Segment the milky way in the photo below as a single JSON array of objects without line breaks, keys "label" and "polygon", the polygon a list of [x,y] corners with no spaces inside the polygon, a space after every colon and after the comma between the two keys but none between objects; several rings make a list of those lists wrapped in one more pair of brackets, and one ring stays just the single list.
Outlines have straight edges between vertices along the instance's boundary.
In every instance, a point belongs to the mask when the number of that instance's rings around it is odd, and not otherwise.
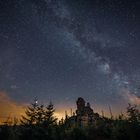
[{"label": "milky way", "polygon": [[93,1],[91,0],[73,0],[69,1],[63,0],[9,0],[1,0],[0,3],[0,90],[5,92],[8,96],[17,102],[22,103],[31,101],[37,97],[40,101],[47,102],[52,99],[56,106],[64,106],[62,104],[73,105],[77,97],[81,96],[90,101],[93,106],[125,106],[128,102],[133,103],[140,104],[139,95],[140,97],[140,54],[139,40],[140,36],[139,17],[140,2],[137,0],[111,0],[113,1],[105,0],[104,1],[98,0]]}]

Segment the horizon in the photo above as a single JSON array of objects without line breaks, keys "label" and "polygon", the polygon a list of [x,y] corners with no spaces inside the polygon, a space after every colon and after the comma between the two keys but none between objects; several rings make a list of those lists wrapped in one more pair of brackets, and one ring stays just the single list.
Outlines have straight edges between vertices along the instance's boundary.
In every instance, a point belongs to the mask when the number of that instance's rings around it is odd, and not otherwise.
[{"label": "horizon", "polygon": [[[2,115],[0,113],[0,123],[1,125],[6,123],[11,122],[13,124],[15,119],[17,119],[19,125],[20,123],[21,118],[22,120],[22,116],[26,116],[25,112],[27,108],[27,107],[31,106],[32,103],[35,103],[35,100],[34,100],[30,103],[22,104],[18,104],[13,101],[10,99],[8,99],[6,103],[8,103],[15,105],[14,107],[14,111],[11,107],[10,109],[8,104],[7,108],[9,108],[9,114],[7,111],[7,115],[2,116],[4,115],[2,114],[6,114],[2,112],[1,111]],[[90,104],[91,108],[92,108],[94,113],[98,113],[101,117],[104,117],[111,118],[113,114],[113,118],[115,118],[119,116],[121,114],[122,114],[126,115],[126,111],[127,107],[126,109],[127,105],[122,111],[122,109],[116,112],[115,113],[113,109],[110,105],[106,105],[106,107],[104,109],[100,107],[99,108],[99,109],[92,104]],[[67,107],[68,108],[64,108],[61,106],[60,108],[60,106],[56,108],[55,105],[52,100],[52,104],[54,105],[55,112],[54,111],[54,115],[58,120],[56,121],[60,121],[63,117],[64,120],[66,116],[66,111],[67,113],[67,114],[70,118],[72,116],[71,112],[72,110],[72,113],[77,113],[75,112],[77,108],[76,101],[75,99],[75,105]],[[49,103],[50,102],[46,103],[42,103],[41,101],[37,100],[37,104],[40,105],[42,105],[47,106]],[[88,103],[88,101],[85,101],[85,103]],[[0,105],[1,107],[1,103]]]}]

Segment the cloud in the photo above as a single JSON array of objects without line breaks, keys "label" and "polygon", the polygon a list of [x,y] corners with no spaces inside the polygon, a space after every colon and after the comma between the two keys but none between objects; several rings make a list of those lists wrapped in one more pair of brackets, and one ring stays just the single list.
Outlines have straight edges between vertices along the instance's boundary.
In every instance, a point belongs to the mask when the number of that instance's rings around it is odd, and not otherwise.
[{"label": "cloud", "polygon": [[3,122],[7,120],[8,118],[8,117],[12,119],[14,118],[18,118],[18,119],[22,116],[20,115],[24,115],[24,109],[25,111],[24,106],[25,105],[19,104],[17,103],[10,98],[5,92],[1,91],[0,92],[0,122]]},{"label": "cloud", "polygon": [[[6,122],[8,120],[8,121],[13,121],[14,119],[15,118],[20,119],[22,115],[25,115],[25,110],[27,105],[18,103],[17,102],[12,100],[6,93],[7,92],[0,91],[0,124]],[[55,115],[58,119],[59,120],[63,117],[64,119],[65,115],[65,110],[68,110],[63,108],[65,107],[62,106],[60,107],[58,107],[54,114],[54,117]],[[9,118],[9,120],[7,119]]]},{"label": "cloud", "polygon": [[127,89],[123,89],[122,93],[123,92],[122,94],[124,99],[129,103],[137,105],[140,105],[140,98],[136,95],[132,93]]},{"label": "cloud", "polygon": [[133,94],[127,94],[127,97],[131,103],[138,105],[140,105],[140,98]]}]

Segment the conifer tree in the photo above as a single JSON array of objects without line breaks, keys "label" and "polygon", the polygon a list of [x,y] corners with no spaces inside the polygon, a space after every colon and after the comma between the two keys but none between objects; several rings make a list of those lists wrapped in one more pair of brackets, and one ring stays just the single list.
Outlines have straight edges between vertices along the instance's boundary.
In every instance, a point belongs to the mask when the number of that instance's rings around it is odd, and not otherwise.
[{"label": "conifer tree", "polygon": [[26,111],[25,112],[26,116],[22,116],[21,124],[22,123],[24,125],[30,125],[38,123],[37,122],[37,117],[38,113],[37,115],[38,111],[38,104],[36,100],[35,101],[34,103],[31,103],[31,105],[27,107]]},{"label": "conifer tree", "polygon": [[50,101],[50,103],[46,108],[44,119],[44,124],[50,126],[51,126],[55,125],[57,120],[54,116],[54,114],[55,110],[53,105]]},{"label": "conifer tree", "polygon": [[37,110],[36,123],[36,124],[40,124],[39,125],[43,123],[44,121],[45,110],[44,105],[38,105]]},{"label": "conifer tree", "polygon": [[140,123],[140,114],[139,110],[138,110],[136,105],[133,105],[129,104],[129,106],[127,108],[127,112],[129,121],[135,123],[133,122],[137,123]]}]

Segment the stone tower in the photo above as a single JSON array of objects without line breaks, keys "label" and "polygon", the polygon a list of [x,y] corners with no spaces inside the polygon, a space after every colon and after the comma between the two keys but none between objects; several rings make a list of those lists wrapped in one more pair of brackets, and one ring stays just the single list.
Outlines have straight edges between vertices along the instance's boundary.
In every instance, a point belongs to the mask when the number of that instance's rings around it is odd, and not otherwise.
[{"label": "stone tower", "polygon": [[71,116],[68,120],[68,124],[71,126],[78,125],[82,127],[82,126],[95,125],[97,119],[98,120],[100,118],[98,113],[94,113],[92,108],[90,107],[90,103],[86,103],[84,99],[80,97],[79,97],[76,102],[77,107],[76,111],[76,115]]}]

